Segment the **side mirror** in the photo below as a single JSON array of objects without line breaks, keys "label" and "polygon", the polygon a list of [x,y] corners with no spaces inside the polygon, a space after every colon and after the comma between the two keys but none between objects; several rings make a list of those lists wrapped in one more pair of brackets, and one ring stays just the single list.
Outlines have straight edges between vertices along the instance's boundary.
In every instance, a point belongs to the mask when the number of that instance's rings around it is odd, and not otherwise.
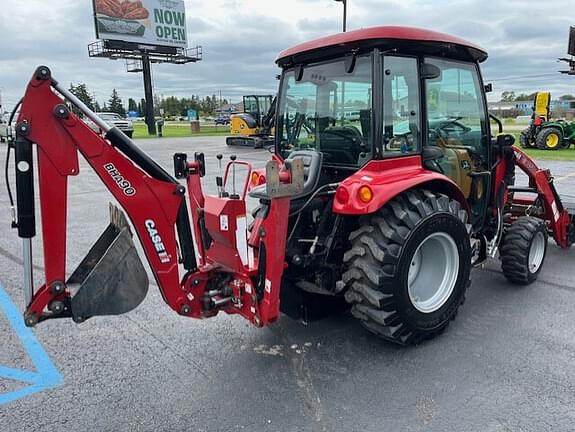
[{"label": "side mirror", "polygon": [[515,143],[515,139],[513,135],[509,134],[498,134],[496,138],[496,145],[501,148],[507,147],[511,147]]},{"label": "side mirror", "polygon": [[503,154],[508,154],[513,152],[512,146],[514,145],[515,139],[513,135],[509,134],[498,134],[495,140],[495,146],[494,144],[495,149]]},{"label": "side mirror", "polygon": [[485,93],[489,93],[493,91],[493,88],[492,83],[487,83],[489,84],[484,85],[484,89]]},{"label": "side mirror", "polygon": [[300,82],[303,78],[304,72],[304,68],[303,64],[298,64],[295,68],[295,80],[296,82]]},{"label": "side mirror", "polygon": [[444,155],[440,148],[433,146],[424,146],[422,150],[422,158],[423,162],[432,161],[440,159],[444,157]]},{"label": "side mirror", "polygon": [[434,65],[427,63],[422,63],[421,66],[420,70],[420,74],[422,79],[435,79],[440,77],[441,76],[441,72],[440,68]]},{"label": "side mirror", "polygon": [[356,63],[356,55],[357,54],[353,53],[352,54],[346,55],[344,59],[344,61],[345,69],[346,73],[351,73],[354,71]]}]

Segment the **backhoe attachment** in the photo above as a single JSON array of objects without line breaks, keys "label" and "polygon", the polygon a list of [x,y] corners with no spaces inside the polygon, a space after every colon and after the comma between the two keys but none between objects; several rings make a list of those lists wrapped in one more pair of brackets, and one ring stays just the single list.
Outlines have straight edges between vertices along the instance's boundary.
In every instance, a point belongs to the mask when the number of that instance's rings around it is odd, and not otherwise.
[{"label": "backhoe attachment", "polygon": [[[39,66],[28,85],[16,126],[16,151],[17,229],[23,243],[24,259],[25,323],[30,327],[46,319],[70,317],[79,323],[93,316],[122,314],[138,306],[146,296],[149,281],[132,239],[132,232],[137,235],[155,280],[166,303],[180,315],[197,318],[207,318],[222,312],[241,315],[257,326],[264,326],[279,317],[279,294],[284,265],[290,197],[301,192],[303,185],[303,165],[301,159],[268,162],[268,190],[252,229],[248,233],[246,193],[251,171],[250,164],[231,158],[224,178],[218,177],[219,194],[215,196],[204,195],[200,178],[205,175],[204,155],[198,152],[190,162],[185,154],[175,154],[175,177],[169,174],[120,131],[104,122],[77,98],[55,80],[46,66]],[[68,179],[79,174],[78,154],[82,155],[122,208],[110,207],[110,224],[74,272],[67,279],[66,264],[68,201]],[[32,269],[32,239],[36,234],[35,184],[38,188],[44,260],[44,283],[36,289]],[[65,100],[91,120],[103,131],[103,136],[94,132],[71,111]],[[243,189],[235,191],[237,166],[248,168]],[[231,194],[223,190],[229,177],[233,185]]]}]

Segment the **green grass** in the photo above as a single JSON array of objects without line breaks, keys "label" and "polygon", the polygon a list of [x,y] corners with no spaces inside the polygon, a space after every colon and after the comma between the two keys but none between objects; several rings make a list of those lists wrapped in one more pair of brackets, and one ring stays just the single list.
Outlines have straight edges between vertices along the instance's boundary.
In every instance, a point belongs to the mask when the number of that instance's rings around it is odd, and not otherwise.
[{"label": "green grass", "polygon": [[522,149],[531,157],[538,160],[552,160],[571,161],[575,161],[575,149],[571,148],[569,149],[562,149],[554,151],[534,149]]},{"label": "green grass", "polygon": [[[180,137],[214,136],[226,136],[230,135],[230,130],[228,126],[201,125],[199,133],[192,134],[190,124],[188,123],[176,123],[172,124],[168,123],[164,125],[162,132],[163,137],[169,138]],[[156,138],[158,136],[148,135],[147,126],[143,123],[139,122],[134,124],[134,139]]]},{"label": "green grass", "polygon": [[[186,122],[178,123],[174,123],[167,123],[163,128],[163,137],[169,138],[180,137],[215,136],[227,136],[231,134],[228,126],[201,125],[200,132],[192,134],[190,125]],[[539,160],[556,160],[575,161],[575,147],[553,151],[534,149],[524,149],[528,155]],[[137,121],[134,125],[134,138],[138,139],[155,138],[157,137],[148,135],[146,124]],[[516,145],[519,145],[519,133],[513,133],[516,140]]]},{"label": "green grass", "polygon": [[[575,149],[572,145],[569,149],[550,150],[530,149],[521,149],[531,157],[538,160],[552,160],[571,161],[575,161]],[[515,139],[515,144],[519,147],[519,133],[514,133]]]}]

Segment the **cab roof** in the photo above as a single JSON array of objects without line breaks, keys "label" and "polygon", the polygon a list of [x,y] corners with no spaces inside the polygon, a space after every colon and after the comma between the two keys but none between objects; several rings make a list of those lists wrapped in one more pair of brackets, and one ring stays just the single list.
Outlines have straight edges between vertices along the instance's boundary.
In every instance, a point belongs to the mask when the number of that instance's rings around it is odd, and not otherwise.
[{"label": "cab roof", "polygon": [[420,28],[397,26],[378,26],[336,34],[302,43],[282,51],[277,57],[276,62],[281,68],[292,64],[307,63],[327,57],[340,55],[354,49],[359,51],[377,48],[385,50],[395,50],[399,53],[439,56],[467,61],[481,62],[487,59],[487,52],[482,48],[460,38],[437,32]]}]

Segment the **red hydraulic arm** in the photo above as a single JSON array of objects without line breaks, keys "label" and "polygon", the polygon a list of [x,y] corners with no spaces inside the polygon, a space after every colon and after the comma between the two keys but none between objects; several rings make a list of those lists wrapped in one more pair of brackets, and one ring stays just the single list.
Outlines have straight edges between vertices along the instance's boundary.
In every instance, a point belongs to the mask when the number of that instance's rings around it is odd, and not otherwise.
[{"label": "red hydraulic arm", "polygon": [[[303,168],[300,160],[282,167],[291,183],[281,184],[277,162],[269,162],[267,169],[269,199],[266,203],[267,212],[258,218],[248,240],[245,197],[203,196],[200,178],[204,173],[203,155],[197,154],[194,161],[189,162],[180,154],[179,177],[187,179],[187,188],[151,159],[120,131],[107,125],[50,76],[50,70],[42,66],[37,69],[26,90],[16,128],[16,180],[18,204],[18,231],[24,243],[26,305],[25,320],[29,327],[48,318],[73,317],[77,322],[92,316],[119,312],[109,305],[97,305],[98,298],[88,296],[91,313],[82,315],[74,311],[76,288],[70,280],[89,280],[91,284],[123,281],[122,275],[91,274],[92,267],[102,269],[106,259],[114,261],[118,248],[96,245],[71,278],[66,282],[67,178],[79,175],[78,152],[83,156],[123,209],[140,241],[165,302],[178,313],[197,318],[213,316],[219,311],[239,314],[260,327],[271,322],[279,316],[279,292],[283,270],[290,195],[297,192],[303,183]],[[34,200],[33,144],[37,147],[37,167],[46,280],[36,290],[32,283],[31,239],[36,234]],[[95,133],[67,108],[61,94],[106,132],[105,138]],[[119,285],[117,297],[107,297],[120,299],[128,294]],[[118,223],[111,232],[126,231]],[[108,295],[113,289],[103,288]]]},{"label": "red hydraulic arm", "polygon": [[[563,205],[553,183],[553,177],[548,169],[541,169],[527,154],[517,147],[513,147],[513,154],[515,166],[517,166],[529,177],[529,187],[526,189],[516,188],[512,198],[511,207],[516,216],[530,212],[534,209],[542,209],[542,214],[537,215],[546,220],[549,229],[554,239],[559,246],[563,248],[570,247],[573,241],[571,231],[573,217]],[[530,192],[533,194],[527,195],[517,196],[516,192]]]}]

